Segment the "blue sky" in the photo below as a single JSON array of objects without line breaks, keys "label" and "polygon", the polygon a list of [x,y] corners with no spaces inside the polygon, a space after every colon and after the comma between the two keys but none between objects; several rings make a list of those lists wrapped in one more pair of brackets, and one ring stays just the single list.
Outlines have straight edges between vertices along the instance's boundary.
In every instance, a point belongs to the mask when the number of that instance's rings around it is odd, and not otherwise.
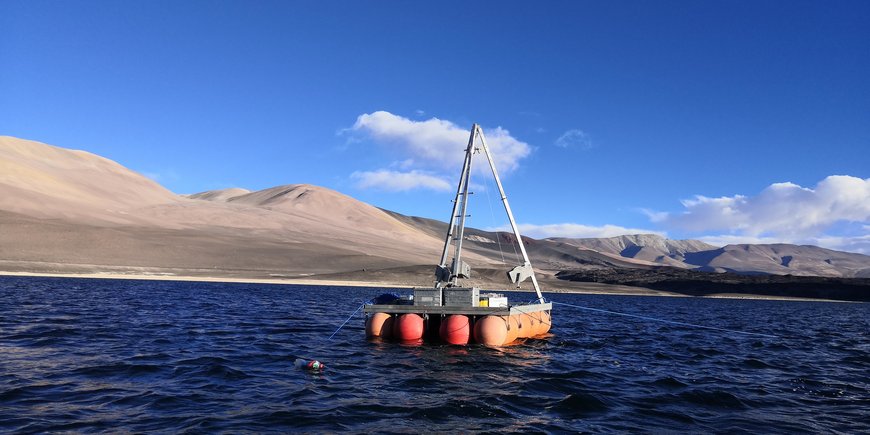
[{"label": "blue sky", "polygon": [[[378,206],[404,213],[446,220],[465,140],[457,132],[479,122],[500,152],[504,181],[517,218],[531,236],[606,236],[636,231],[657,232],[673,238],[700,238],[714,243],[787,241],[870,253],[870,10],[870,2],[735,1],[577,2],[300,2],[235,1],[57,2],[2,0],[0,4],[0,133],[97,153],[150,176],[178,194],[237,186],[254,190],[290,183],[310,183],[332,188]],[[485,200],[492,185],[479,180],[471,225],[490,228],[504,225],[496,203]]]}]

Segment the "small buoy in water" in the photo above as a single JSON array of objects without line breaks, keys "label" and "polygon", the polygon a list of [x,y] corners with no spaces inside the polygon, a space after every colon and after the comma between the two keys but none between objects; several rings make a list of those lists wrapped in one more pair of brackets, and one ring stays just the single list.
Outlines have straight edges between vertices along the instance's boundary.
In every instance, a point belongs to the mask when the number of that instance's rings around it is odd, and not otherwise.
[{"label": "small buoy in water", "polygon": [[462,315],[449,315],[441,323],[439,333],[440,337],[444,342],[455,345],[467,345],[470,337],[470,324],[468,316]]},{"label": "small buoy in water", "polygon": [[299,358],[297,358],[294,363],[294,366],[300,369],[312,371],[317,372],[323,371],[325,369],[325,365],[320,362],[316,360],[306,360]]},{"label": "small buoy in water", "polygon": [[506,343],[508,335],[508,329],[504,318],[492,315],[487,315],[475,323],[474,332],[474,338],[479,343],[488,346],[500,346]]},{"label": "small buoy in water", "polygon": [[393,338],[405,342],[411,342],[421,340],[424,332],[424,323],[423,319],[419,314],[401,314],[394,322],[393,329]]}]

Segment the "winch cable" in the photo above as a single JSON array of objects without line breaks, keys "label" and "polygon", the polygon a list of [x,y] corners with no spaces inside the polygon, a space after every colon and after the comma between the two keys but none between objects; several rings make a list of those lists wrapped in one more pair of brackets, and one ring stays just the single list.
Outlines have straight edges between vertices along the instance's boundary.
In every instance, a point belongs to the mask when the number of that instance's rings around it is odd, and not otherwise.
[{"label": "winch cable", "polygon": [[[489,178],[485,177],[485,182],[484,191],[486,192],[487,202],[490,211],[492,224],[495,225],[496,221],[489,190],[490,185]],[[502,262],[503,266],[506,264],[504,253],[501,245],[499,231],[496,229],[494,232]]]}]

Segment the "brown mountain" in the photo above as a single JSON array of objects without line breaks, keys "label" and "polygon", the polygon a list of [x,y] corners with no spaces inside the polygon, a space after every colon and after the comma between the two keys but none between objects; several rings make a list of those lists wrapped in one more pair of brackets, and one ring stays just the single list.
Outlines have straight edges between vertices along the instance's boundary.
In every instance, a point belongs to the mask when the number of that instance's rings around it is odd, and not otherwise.
[{"label": "brown mountain", "polygon": [[256,192],[234,189],[184,196],[173,194],[153,181],[114,162],[92,154],[9,137],[0,137],[0,270],[44,272],[89,272],[100,271],[188,275],[214,275],[247,277],[294,276],[431,263],[440,251],[440,240],[399,221],[386,212],[329,189],[304,184],[281,186]]},{"label": "brown mountain", "polygon": [[40,143],[0,135],[0,210],[40,218],[59,218],[77,222],[130,223],[135,221],[123,211],[155,204],[168,204],[178,201],[177,196],[150,179],[132,171],[108,159],[83,151],[69,150]]},{"label": "brown mountain", "polygon": [[[243,189],[227,189],[177,196],[153,181],[114,162],[92,154],[10,137],[0,137],[0,271],[48,272],[52,273],[97,272],[256,278],[326,275],[346,279],[370,279],[402,284],[430,284],[432,267],[439,257],[446,227],[444,222],[382,210],[335,191],[306,184],[291,184],[253,192]],[[700,270],[826,276],[868,276],[870,257],[813,247],[786,245],[730,245],[720,249],[697,241],[673,241],[649,234],[605,239],[523,239],[535,265],[544,272],[544,281],[559,271],[585,269],[614,269],[653,270],[666,266]],[[484,282],[502,282],[503,257],[510,266],[515,263],[512,234],[467,229],[468,259]],[[571,286],[553,278],[552,286]]]},{"label": "brown mountain", "polygon": [[548,239],[554,241],[568,244],[582,248],[610,254],[619,255],[620,257],[646,261],[658,264],[687,268],[693,267],[685,263],[685,254],[716,249],[718,248],[697,240],[670,240],[654,234],[636,234],[605,238],[584,238],[580,239],[560,238]]},{"label": "brown mountain", "polygon": [[555,238],[549,240],[629,259],[646,261],[657,265],[712,272],[732,272],[740,274],[763,274],[834,277],[870,277],[870,257],[860,254],[836,251],[814,246],[800,246],[788,244],[762,244],[756,245],[744,244],[730,245],[720,248],[695,240],[669,240],[654,234],[639,234],[597,239],[577,239]]},{"label": "brown mountain", "polygon": [[711,250],[687,254],[685,261],[689,264],[699,266],[699,270],[720,272],[725,271],[745,274],[762,273],[781,275],[839,277],[851,278],[855,277],[870,278],[870,257],[861,254],[836,251],[815,246],[784,244],[767,244],[761,245],[739,244]]}]

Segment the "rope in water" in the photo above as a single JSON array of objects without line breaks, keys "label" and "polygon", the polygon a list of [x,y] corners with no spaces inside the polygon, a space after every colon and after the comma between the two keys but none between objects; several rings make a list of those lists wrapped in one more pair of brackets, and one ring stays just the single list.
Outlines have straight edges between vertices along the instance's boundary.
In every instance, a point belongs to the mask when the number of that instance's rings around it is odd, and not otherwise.
[{"label": "rope in water", "polygon": [[770,338],[779,338],[778,336],[774,335],[741,331],[709,326],[700,325],[661,319],[645,316],[624,313],[570,304],[559,302],[549,301],[555,305],[559,305],[566,306],[578,309],[609,314],[630,317],[644,320],[653,321],[676,325],[705,329],[715,330],[725,332],[740,334]]},{"label": "rope in water", "polygon": [[359,310],[363,308],[369,301],[365,301],[340,325],[329,337],[330,340],[353,318]]}]

